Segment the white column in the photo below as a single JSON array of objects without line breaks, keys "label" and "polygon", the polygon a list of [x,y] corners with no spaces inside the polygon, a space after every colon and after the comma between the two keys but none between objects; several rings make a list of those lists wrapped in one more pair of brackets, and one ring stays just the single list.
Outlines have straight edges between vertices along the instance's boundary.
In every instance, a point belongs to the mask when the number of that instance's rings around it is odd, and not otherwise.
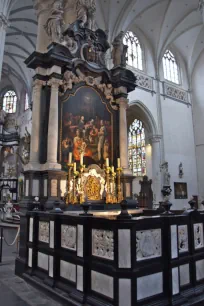
[{"label": "white column", "polygon": [[0,12],[0,40],[1,44],[0,51],[0,82],[1,80],[2,70],[3,62],[4,50],[5,46],[6,30],[8,25],[8,21],[6,17]]},{"label": "white column", "polygon": [[120,144],[120,152],[121,166],[123,169],[123,173],[126,175],[132,175],[132,173],[130,169],[129,170],[128,159],[128,141],[127,122],[127,113],[128,101],[126,98],[122,97],[116,101],[119,106],[120,112],[120,121],[119,125],[120,131],[119,130]]},{"label": "white column", "polygon": [[163,120],[162,111],[161,98],[160,81],[159,76],[157,76],[156,81],[156,102],[157,108],[158,126],[158,132],[160,136],[161,134],[161,141],[160,139],[161,145],[160,151],[161,157],[161,162],[164,162],[165,160],[165,150],[164,146],[163,131]]},{"label": "white column", "polygon": [[152,144],[152,176],[154,200],[154,204],[159,204],[159,203],[162,199],[161,188],[162,190],[161,173],[160,169],[161,159],[161,137],[157,136],[153,136],[150,140]]},{"label": "white column", "polygon": [[32,130],[31,135],[30,156],[30,160],[29,164],[25,167],[27,171],[28,170],[40,170],[39,154],[40,138],[40,108],[41,96],[42,86],[46,84],[44,81],[39,80],[35,80],[33,84],[33,98],[32,119]]},{"label": "white column", "polygon": [[51,85],[51,94],[50,105],[49,116],[48,137],[48,142],[47,159],[47,163],[48,169],[55,169],[59,170],[61,169],[61,165],[57,163],[58,140],[58,100],[59,94],[58,89],[59,91],[59,85],[63,82],[60,80],[52,78],[48,83],[48,85]]},{"label": "white column", "polygon": [[34,0],[34,8],[35,8],[38,19],[38,30],[37,34],[36,51],[43,53],[47,52],[47,48],[50,43],[51,43],[49,38],[44,28],[44,26],[47,20],[50,9],[51,10],[53,2],[52,0]]}]

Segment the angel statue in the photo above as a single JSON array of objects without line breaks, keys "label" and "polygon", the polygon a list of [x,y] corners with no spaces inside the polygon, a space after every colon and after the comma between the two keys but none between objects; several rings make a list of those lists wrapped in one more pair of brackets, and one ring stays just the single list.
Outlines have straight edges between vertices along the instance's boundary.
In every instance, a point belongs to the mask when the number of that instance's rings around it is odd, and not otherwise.
[{"label": "angel statue", "polygon": [[95,14],[96,12],[96,0],[77,0],[76,7],[77,15],[77,19],[81,21],[81,27],[84,28],[86,27],[91,30],[94,31],[96,30]]},{"label": "angel statue", "polygon": [[46,23],[44,26],[45,29],[52,42],[61,43],[59,42],[63,41],[62,29],[65,23],[64,24],[63,13],[63,0],[56,0],[55,2],[54,0],[53,6],[50,12]]},{"label": "angel statue", "polygon": [[122,66],[125,67],[126,65],[126,56],[128,48],[128,46],[124,45],[123,41],[124,33],[122,30],[114,40],[112,44],[113,45],[112,56],[114,67],[118,66]]}]

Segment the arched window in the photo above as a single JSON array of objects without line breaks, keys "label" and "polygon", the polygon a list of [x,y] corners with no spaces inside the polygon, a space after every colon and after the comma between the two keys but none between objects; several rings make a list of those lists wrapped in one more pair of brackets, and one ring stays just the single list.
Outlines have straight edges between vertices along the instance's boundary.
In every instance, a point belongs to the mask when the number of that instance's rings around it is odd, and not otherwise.
[{"label": "arched window", "polygon": [[177,84],[179,84],[179,77],[178,66],[175,57],[171,51],[167,50],[166,51],[163,57],[163,62],[164,78],[169,81],[173,82]]},{"label": "arched window", "polygon": [[145,138],[145,134],[144,127],[142,122],[136,119],[135,119],[129,129],[129,142],[128,147],[129,163],[129,167],[132,171],[134,176],[142,176],[146,175],[146,155]]},{"label": "arched window", "polygon": [[11,90],[10,90],[6,92],[3,98],[3,110],[6,112],[11,114],[16,112],[17,98],[17,96],[15,92]]},{"label": "arched window", "polygon": [[143,70],[142,51],[142,49],[139,41],[137,37],[133,32],[129,31],[128,31],[125,36],[124,39],[124,44],[128,46],[128,52],[127,63],[128,65],[138,69]]},{"label": "arched window", "polygon": [[25,96],[25,101],[24,105],[25,107],[25,111],[29,109],[29,98],[27,92]]}]

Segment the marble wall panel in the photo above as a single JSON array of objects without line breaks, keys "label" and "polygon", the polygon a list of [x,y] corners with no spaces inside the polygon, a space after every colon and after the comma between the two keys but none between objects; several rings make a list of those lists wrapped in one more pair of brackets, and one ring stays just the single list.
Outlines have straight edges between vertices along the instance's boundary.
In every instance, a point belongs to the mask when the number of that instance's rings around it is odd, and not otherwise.
[{"label": "marble wall panel", "polygon": [[103,258],[111,260],[114,260],[114,233],[111,231],[104,230],[92,229],[92,255]]},{"label": "marble wall panel", "polygon": [[37,261],[37,266],[42,269],[48,271],[49,260],[49,256],[40,252],[38,252]]},{"label": "marble wall panel", "polygon": [[182,286],[186,285],[190,283],[190,275],[189,264],[184,264],[186,265],[182,265],[179,267],[180,277],[180,286]]},{"label": "marble wall panel", "polygon": [[171,228],[171,258],[173,259],[178,257],[178,240],[177,229],[177,225],[172,225]]},{"label": "marble wall panel", "polygon": [[194,224],[194,243],[195,249],[199,249],[204,247],[204,242],[203,227],[203,223],[197,223],[199,224]]},{"label": "marble wall panel", "polygon": [[131,268],[131,234],[130,230],[124,230],[120,229],[122,230],[118,230],[118,264],[119,268]]},{"label": "marble wall panel", "polygon": [[77,290],[81,291],[82,293],[83,291],[83,267],[81,266],[77,266]]},{"label": "marble wall panel", "polygon": [[179,285],[179,272],[178,267],[176,267],[172,269],[172,294],[174,295],[178,294],[180,290]]},{"label": "marble wall panel", "polygon": [[113,277],[108,276],[104,274],[95,271],[91,271],[91,289],[96,292],[105,296],[113,299],[114,298],[114,294],[113,281],[114,281]]},{"label": "marble wall panel", "polygon": [[50,248],[54,248],[54,232],[55,222],[54,221],[50,221],[50,240],[49,238],[50,242],[49,241],[50,244]]},{"label": "marble wall panel", "polygon": [[155,295],[159,294],[163,292],[163,274],[164,273],[160,272],[158,273],[157,273],[141,277],[137,279],[137,299],[138,301]]},{"label": "marble wall panel", "polygon": [[146,260],[148,259],[160,257],[162,254],[161,235],[161,229],[153,229],[151,230],[137,231],[136,234],[136,243],[137,261]]},{"label": "marble wall panel", "polygon": [[188,243],[188,229],[187,225],[182,225],[178,226],[178,241],[179,253],[189,252],[187,251],[189,250]]},{"label": "marble wall panel", "polygon": [[199,281],[204,279],[204,261],[203,259],[196,262],[196,280]]},{"label": "marble wall panel", "polygon": [[32,192],[32,196],[35,197],[39,196],[39,180],[33,180]]},{"label": "marble wall panel", "polygon": [[33,220],[34,222],[33,218],[30,218],[29,225],[29,242],[33,242]]},{"label": "marble wall panel", "polygon": [[76,235],[77,235],[76,230],[76,226],[65,225],[61,225],[61,246],[64,248],[69,249],[75,251],[76,251],[77,240]]},{"label": "marble wall panel", "polygon": [[73,264],[62,260],[60,262],[60,276],[66,279],[75,283],[76,283],[76,265]]},{"label": "marble wall panel", "polygon": [[54,260],[53,256],[49,256],[49,277],[53,278],[54,274]]},{"label": "marble wall panel", "polygon": [[77,225],[77,256],[82,257],[83,257],[83,225]]},{"label": "marble wall panel", "polygon": [[119,279],[119,306],[131,306],[131,280],[129,279]]},{"label": "marble wall panel", "polygon": [[48,222],[44,222],[40,221],[39,224],[39,235],[38,240],[45,243],[49,243],[49,224]]},{"label": "marble wall panel", "polygon": [[33,250],[30,248],[29,247],[28,254],[28,266],[31,267],[32,267],[32,260]]}]

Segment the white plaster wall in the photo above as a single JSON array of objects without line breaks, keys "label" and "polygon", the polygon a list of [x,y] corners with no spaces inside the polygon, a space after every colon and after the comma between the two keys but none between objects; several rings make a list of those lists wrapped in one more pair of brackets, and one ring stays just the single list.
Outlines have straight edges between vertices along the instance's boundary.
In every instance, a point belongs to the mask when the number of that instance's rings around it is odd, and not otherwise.
[{"label": "white plaster wall", "polygon": [[204,86],[204,75],[203,71],[204,67],[203,65],[204,61],[204,53],[202,53],[195,67],[192,79],[192,86],[193,90],[192,92],[193,108],[194,130],[195,136],[196,156],[197,160],[198,182],[199,198],[200,200],[204,200],[204,134],[203,130],[204,126]]},{"label": "white plaster wall", "polygon": [[[173,209],[181,209],[188,206],[188,201],[194,195],[198,195],[197,178],[196,158],[195,153],[195,147],[193,127],[192,113],[192,109],[186,105],[170,99],[162,99],[162,107],[163,123],[164,139],[165,155],[165,159],[169,164],[169,171],[171,175],[171,184],[172,190],[171,201],[173,204]],[[174,197],[174,182],[186,182],[188,187],[188,200],[177,200]],[[182,161],[184,170],[184,175],[182,179],[179,178],[179,171],[178,167],[180,162]]]}]

